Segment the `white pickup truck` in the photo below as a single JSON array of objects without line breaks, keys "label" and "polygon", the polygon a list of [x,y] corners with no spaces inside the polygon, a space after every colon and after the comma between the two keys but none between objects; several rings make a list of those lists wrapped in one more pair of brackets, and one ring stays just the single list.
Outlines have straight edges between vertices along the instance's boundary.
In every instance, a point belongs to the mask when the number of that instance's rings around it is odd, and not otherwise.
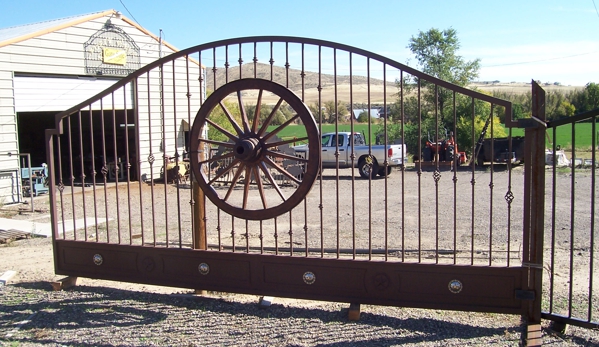
[{"label": "white pickup truck", "polygon": [[[321,154],[322,168],[342,168],[347,168],[352,166],[352,157],[354,158],[353,165],[358,168],[360,176],[364,178],[369,178],[372,172],[372,178],[376,175],[384,176],[390,174],[393,167],[404,166],[407,162],[407,150],[405,144],[371,145],[367,145],[362,134],[355,132],[339,132],[337,133],[328,133],[322,134],[321,139],[322,147]],[[296,154],[307,156],[308,147],[304,145],[294,147]],[[387,169],[386,171],[384,165],[387,160]],[[352,151],[352,142],[353,140],[353,154]]]}]

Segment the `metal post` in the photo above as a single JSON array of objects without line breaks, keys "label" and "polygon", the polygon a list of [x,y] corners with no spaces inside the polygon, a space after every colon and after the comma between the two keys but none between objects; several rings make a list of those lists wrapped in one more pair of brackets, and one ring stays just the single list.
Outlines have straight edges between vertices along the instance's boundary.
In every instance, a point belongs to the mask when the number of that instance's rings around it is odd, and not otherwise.
[{"label": "metal post", "polygon": [[526,146],[528,150],[525,166],[525,190],[524,241],[525,247],[523,261],[523,266],[527,268],[528,275],[526,281],[528,290],[534,293],[534,299],[529,302],[525,315],[527,327],[526,334],[526,346],[538,346],[542,345],[541,322],[542,280],[543,268],[544,205],[545,173],[545,135],[546,131],[545,116],[545,92],[536,82],[532,80],[532,119],[526,130]]}]

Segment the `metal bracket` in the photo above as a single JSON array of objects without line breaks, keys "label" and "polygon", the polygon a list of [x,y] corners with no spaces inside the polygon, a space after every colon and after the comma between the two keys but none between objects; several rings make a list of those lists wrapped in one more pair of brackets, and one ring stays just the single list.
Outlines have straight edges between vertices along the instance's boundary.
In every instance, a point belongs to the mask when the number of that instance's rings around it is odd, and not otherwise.
[{"label": "metal bracket", "polygon": [[535,300],[535,293],[534,291],[524,290],[515,290],[515,298],[519,300],[522,300],[531,301]]},{"label": "metal bracket", "polygon": [[535,128],[542,127],[547,128],[547,123],[544,121],[536,117],[532,116],[529,118],[517,119],[519,129],[520,128]]}]

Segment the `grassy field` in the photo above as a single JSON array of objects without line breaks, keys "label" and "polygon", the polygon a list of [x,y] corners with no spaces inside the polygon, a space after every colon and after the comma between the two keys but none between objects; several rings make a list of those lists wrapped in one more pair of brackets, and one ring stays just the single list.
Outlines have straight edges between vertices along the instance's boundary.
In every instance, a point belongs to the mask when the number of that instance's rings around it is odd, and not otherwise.
[{"label": "grassy field", "polygon": [[[592,123],[576,123],[574,129],[575,147],[577,151],[584,152],[589,152],[592,148]],[[571,152],[572,148],[572,125],[571,124],[560,126],[557,129],[548,129],[547,147],[551,148],[553,139],[553,132],[556,130],[556,144],[562,148]],[[284,128],[278,135],[281,139],[287,139],[305,137],[306,133],[305,128],[300,125],[291,125]],[[368,142],[368,124],[354,124],[354,131],[364,133]],[[322,124],[322,133],[335,132],[335,124]],[[512,130],[512,136],[524,136],[524,129],[516,128]],[[338,131],[351,131],[350,124],[338,124]],[[377,129],[378,125],[371,125],[371,134]],[[268,130],[269,132],[277,127],[272,125]],[[595,130],[599,132],[599,125]]]},{"label": "grassy field", "polygon": [[[563,125],[556,128],[548,129],[547,132],[547,147],[552,147],[554,136],[554,131],[557,145],[566,150],[571,151],[574,138],[575,140],[575,149],[578,151],[590,151],[594,145],[592,144],[593,138],[592,123],[576,123],[574,127],[574,135],[572,132],[573,129],[572,124]],[[524,136],[524,129],[512,129],[512,136]],[[599,126],[597,126],[595,131],[599,131]]]},{"label": "grassy field", "polygon": [[[306,137],[306,131],[304,125],[291,125],[286,127],[278,133],[278,137],[282,139],[288,139]],[[367,142],[368,140],[368,124],[361,124],[354,124],[354,132],[364,133]],[[322,124],[322,133],[335,132],[335,124]],[[351,124],[338,124],[338,132],[347,132],[351,130]],[[374,133],[377,128],[377,125],[371,125],[371,133]],[[268,129],[269,132],[273,131],[277,126],[270,126]]]}]

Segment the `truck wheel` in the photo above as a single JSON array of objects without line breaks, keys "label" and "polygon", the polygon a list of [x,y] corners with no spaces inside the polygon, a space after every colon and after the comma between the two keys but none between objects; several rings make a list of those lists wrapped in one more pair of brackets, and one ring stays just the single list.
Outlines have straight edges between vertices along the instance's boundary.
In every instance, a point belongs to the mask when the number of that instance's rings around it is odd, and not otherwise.
[{"label": "truck wheel", "polygon": [[372,174],[372,178],[374,178],[378,172],[379,171],[378,166],[375,159],[371,162],[373,163],[368,163],[366,159],[361,159],[358,164],[359,173],[361,177],[367,179],[371,177],[371,172]]},{"label": "truck wheel", "polygon": [[390,175],[392,171],[392,167],[388,166],[387,168],[383,167],[378,170],[378,175],[382,177],[388,176]]}]

